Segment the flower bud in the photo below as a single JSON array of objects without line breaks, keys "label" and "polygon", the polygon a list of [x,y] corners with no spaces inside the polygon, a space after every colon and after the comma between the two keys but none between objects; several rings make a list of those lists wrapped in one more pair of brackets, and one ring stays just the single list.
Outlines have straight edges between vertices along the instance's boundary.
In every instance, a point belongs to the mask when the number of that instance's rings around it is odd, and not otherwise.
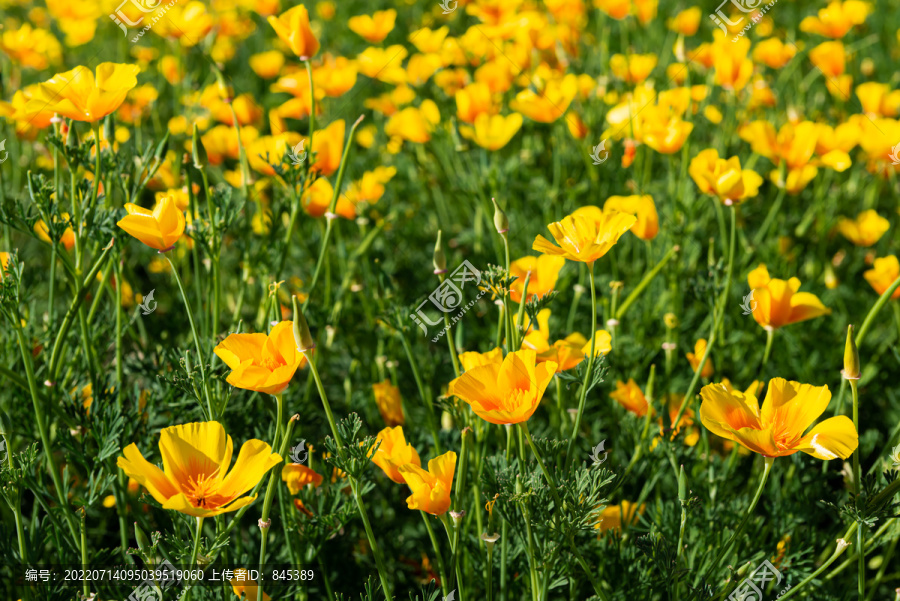
[{"label": "flower bud", "polygon": [[199,128],[195,122],[193,127],[192,138],[192,158],[195,169],[204,169],[208,163],[208,157],[205,149],[200,140]]},{"label": "flower bud", "polygon": [[439,229],[433,255],[434,274],[441,274],[446,273],[446,257],[442,247],[442,231]]},{"label": "flower bud", "polygon": [[311,350],[315,347],[315,343],[312,337],[306,320],[299,306],[297,296],[292,296],[293,322],[293,332],[296,345],[299,352],[305,352]]},{"label": "flower bud", "polygon": [[680,467],[678,478],[678,497],[682,504],[685,504],[687,500],[687,479],[684,471],[683,464]]},{"label": "flower bud", "polygon": [[104,118],[103,125],[103,136],[111,147],[115,139],[115,130],[112,115],[108,115]]},{"label": "flower bud", "polygon": [[493,220],[495,227],[498,233],[505,236],[509,229],[509,221],[504,211],[499,206],[494,198],[491,198],[495,208]]},{"label": "flower bud", "polygon": [[140,550],[144,551],[152,547],[152,544],[145,533],[140,527],[136,521],[134,527],[135,535],[138,546]]},{"label": "flower bud", "polygon": [[67,131],[66,138],[66,144],[67,148],[76,148],[78,145],[78,139],[75,130],[74,126],[74,122],[70,120],[66,127]]},{"label": "flower bud", "polygon": [[853,336],[853,327],[851,324],[848,329],[844,355],[844,368],[842,373],[844,378],[850,380],[858,380],[860,376],[860,363],[858,351]]}]

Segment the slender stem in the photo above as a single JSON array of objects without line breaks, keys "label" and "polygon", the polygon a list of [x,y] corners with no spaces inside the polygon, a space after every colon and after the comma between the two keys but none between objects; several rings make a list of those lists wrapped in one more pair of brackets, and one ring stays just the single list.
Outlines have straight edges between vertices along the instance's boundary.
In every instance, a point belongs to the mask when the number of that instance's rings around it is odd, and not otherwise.
[{"label": "slender stem", "polygon": [[718,565],[729,551],[732,545],[740,535],[749,521],[760,498],[774,461],[774,457],[764,457],[764,470],[762,475],[756,492],[752,500],[745,513],[744,517],[737,528],[721,550],[719,554],[705,572],[702,578],[704,580],[711,575]]},{"label": "slender stem", "polygon": [[[371,527],[365,504],[360,494],[358,484],[354,477],[347,475],[363,522],[369,543],[375,558],[380,580],[386,599],[392,599],[392,591],[379,547]],[[305,356],[322,402],[331,431],[336,443],[339,455],[343,458],[346,452],[340,435],[317,368],[313,360],[312,349],[306,349],[302,351]]]},{"label": "slender stem", "polygon": [[841,556],[846,549],[848,545],[845,540],[846,537],[850,536],[857,527],[855,522],[850,528],[844,538],[838,539],[836,549],[828,560],[820,566],[817,570],[794,587],[785,594],[779,598],[779,601],[786,601],[809,583],[816,579],[820,575]]},{"label": "slender stem", "polygon": [[857,334],[856,341],[857,347],[860,347],[866,333],[874,321],[874,319],[883,306],[888,302],[893,294],[900,285],[900,277],[898,277],[884,293],[879,298],[868,313],[864,321]]},{"label": "slender stem", "polygon": [[[84,507],[81,508],[80,533],[80,548],[81,552],[82,568],[85,572],[86,575],[88,571],[87,548],[86,531],[86,513]],[[83,580],[83,590],[84,598],[86,599],[90,598],[90,581],[85,577]]]},{"label": "slender stem", "polygon": [[175,279],[183,299],[196,349],[198,357],[198,363],[201,374],[202,384],[204,391],[207,405],[207,409],[210,420],[214,417],[205,368],[205,358],[195,323],[192,309],[181,279],[175,266],[171,259],[167,253],[163,253],[170,265]]},{"label": "slender stem", "polygon": [[767,337],[763,358],[757,371],[755,380],[760,380],[764,374],[764,370],[769,358],[773,343],[775,329],[766,329]]},{"label": "slender stem", "polygon": [[421,516],[428,532],[437,560],[440,578],[441,580],[441,589],[445,598],[449,593],[449,581],[447,577],[446,567],[437,538],[429,521],[428,516],[424,511],[420,511]]},{"label": "slender stem", "polygon": [[595,358],[596,331],[597,329],[597,310],[596,289],[594,275],[594,262],[588,263],[588,268],[590,279],[591,301],[591,312],[590,351],[588,362],[583,384],[581,389],[577,413],[567,448],[566,463],[566,469],[570,468],[574,459],[574,444],[578,437],[581,421],[585,407],[587,393],[591,379]]},{"label": "slender stem", "polygon": [[[202,535],[202,529],[204,518],[202,517],[196,517],[196,528],[190,563],[189,568],[192,569],[197,565],[197,559],[199,555],[200,543]],[[184,600],[189,601],[191,596],[190,587],[185,592]]]},{"label": "slender stem", "polygon": [[419,394],[426,409],[426,415],[429,429],[431,432],[436,453],[441,455],[442,451],[439,439],[435,414],[432,402],[426,391],[421,375],[419,371],[417,361],[413,354],[412,349],[405,335],[402,331],[398,331],[401,342],[412,370]]},{"label": "slender stem", "polygon": [[[864,543],[865,525],[861,524],[857,529],[856,535],[858,554],[858,592],[860,601],[865,600],[865,562]],[[859,433],[859,412],[858,379],[850,379],[849,382],[851,388],[852,398],[852,411],[854,430]],[[861,488],[860,457],[860,451],[858,447],[853,454],[853,471],[854,491],[858,501]]]},{"label": "slender stem", "polygon": [[[519,425],[529,444],[542,472],[547,480],[550,491],[557,509],[557,511],[562,511],[562,502],[559,496],[555,479],[547,469],[533,440],[527,426],[527,422],[521,422]],[[608,601],[608,597],[595,578],[593,571],[583,558],[575,543],[571,532],[568,533],[567,541],[578,562],[587,576],[596,594],[604,601]]]},{"label": "slender stem", "polygon": [[659,262],[655,265],[653,269],[646,273],[638,285],[623,302],[614,313],[616,320],[620,320],[631,305],[638,299],[640,295],[658,273],[679,250],[680,246],[673,246]]}]

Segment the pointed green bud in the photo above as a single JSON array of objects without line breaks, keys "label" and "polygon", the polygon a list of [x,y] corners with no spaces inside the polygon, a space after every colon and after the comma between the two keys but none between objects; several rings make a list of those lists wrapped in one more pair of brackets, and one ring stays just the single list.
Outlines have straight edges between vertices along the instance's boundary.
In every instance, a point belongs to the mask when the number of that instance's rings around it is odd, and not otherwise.
[{"label": "pointed green bud", "polygon": [[845,379],[852,380],[857,380],[860,376],[860,361],[858,352],[853,335],[853,326],[849,324],[845,347],[844,358],[844,368],[842,374]]},{"label": "pointed green bud", "polygon": [[67,148],[76,148],[78,145],[78,140],[74,125],[74,120],[68,120],[66,127],[67,127],[66,144]]},{"label": "pointed green bud", "polygon": [[434,273],[438,275],[446,273],[446,257],[442,245],[442,231],[439,230],[434,250],[433,257]]},{"label": "pointed green bud", "polygon": [[196,122],[193,127],[192,138],[192,156],[193,164],[196,169],[204,169],[208,163],[208,157],[205,149],[200,139],[199,129]]},{"label": "pointed green bud", "polygon": [[498,233],[505,236],[509,229],[509,221],[504,211],[499,206],[494,198],[491,198],[495,208],[493,220],[495,227]]},{"label": "pointed green bud", "polygon": [[687,479],[685,474],[683,465],[680,466],[678,481],[678,497],[683,505],[687,500]]},{"label": "pointed green bud", "polygon": [[296,294],[292,298],[293,320],[293,332],[296,345],[299,352],[305,352],[315,348],[315,343],[312,337],[306,320],[299,305]]},{"label": "pointed green bud", "polygon": [[147,536],[144,532],[140,527],[136,521],[134,527],[135,535],[139,550],[145,551],[149,549],[153,546]]},{"label": "pointed green bud", "polygon": [[110,144],[110,148],[112,145],[115,141],[115,129],[113,121],[112,115],[108,115],[104,118],[103,125],[104,139]]}]

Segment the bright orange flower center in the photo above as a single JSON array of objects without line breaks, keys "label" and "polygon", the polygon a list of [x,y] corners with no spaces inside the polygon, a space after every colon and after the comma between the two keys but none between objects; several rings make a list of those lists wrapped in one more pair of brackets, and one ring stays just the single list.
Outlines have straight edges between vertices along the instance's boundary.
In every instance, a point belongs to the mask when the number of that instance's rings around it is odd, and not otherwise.
[{"label": "bright orange flower center", "polygon": [[215,508],[220,506],[228,500],[217,494],[218,484],[214,479],[218,471],[218,469],[212,474],[208,475],[204,474],[190,477],[183,487],[184,492],[193,506],[206,509]]}]

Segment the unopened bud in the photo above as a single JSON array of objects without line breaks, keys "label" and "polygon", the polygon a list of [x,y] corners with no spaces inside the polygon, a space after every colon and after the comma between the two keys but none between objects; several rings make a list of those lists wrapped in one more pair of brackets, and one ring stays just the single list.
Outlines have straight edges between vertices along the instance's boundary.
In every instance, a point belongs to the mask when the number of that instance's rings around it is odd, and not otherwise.
[{"label": "unopened bud", "polygon": [[848,330],[845,347],[844,358],[844,368],[842,374],[845,379],[852,380],[858,380],[860,376],[860,363],[858,351],[853,336],[853,326],[849,325]]},{"label": "unopened bud", "polygon": [[136,521],[134,525],[135,536],[139,549],[143,551],[148,549],[152,547],[152,545],[146,534],[144,532],[140,527]]},{"label": "unopened bud", "polygon": [[199,129],[196,122],[193,127],[192,138],[192,158],[195,169],[204,169],[208,163],[208,157],[205,149],[200,139]]},{"label": "unopened bud", "polygon": [[499,206],[494,198],[491,198],[495,208],[493,220],[495,227],[498,233],[505,236],[509,229],[509,221],[504,211]]},{"label": "unopened bud", "polygon": [[292,298],[293,320],[293,333],[298,352],[305,352],[314,348],[315,343],[312,337],[306,320],[299,306],[298,300],[295,294]]},{"label": "unopened bud", "polygon": [[687,499],[687,479],[684,470],[683,465],[680,466],[678,481],[678,497],[682,504],[686,503]]},{"label": "unopened bud", "polygon": [[446,273],[446,257],[442,245],[442,231],[438,230],[437,240],[434,249],[433,257],[434,273],[438,275]]},{"label": "unopened bud", "polygon": [[111,146],[115,139],[115,130],[112,115],[108,115],[104,118],[103,127],[103,133],[106,140]]},{"label": "unopened bud", "polygon": [[67,148],[74,148],[78,146],[78,139],[74,127],[74,123],[70,121],[67,125],[63,125],[67,129],[66,136],[66,144]]}]

